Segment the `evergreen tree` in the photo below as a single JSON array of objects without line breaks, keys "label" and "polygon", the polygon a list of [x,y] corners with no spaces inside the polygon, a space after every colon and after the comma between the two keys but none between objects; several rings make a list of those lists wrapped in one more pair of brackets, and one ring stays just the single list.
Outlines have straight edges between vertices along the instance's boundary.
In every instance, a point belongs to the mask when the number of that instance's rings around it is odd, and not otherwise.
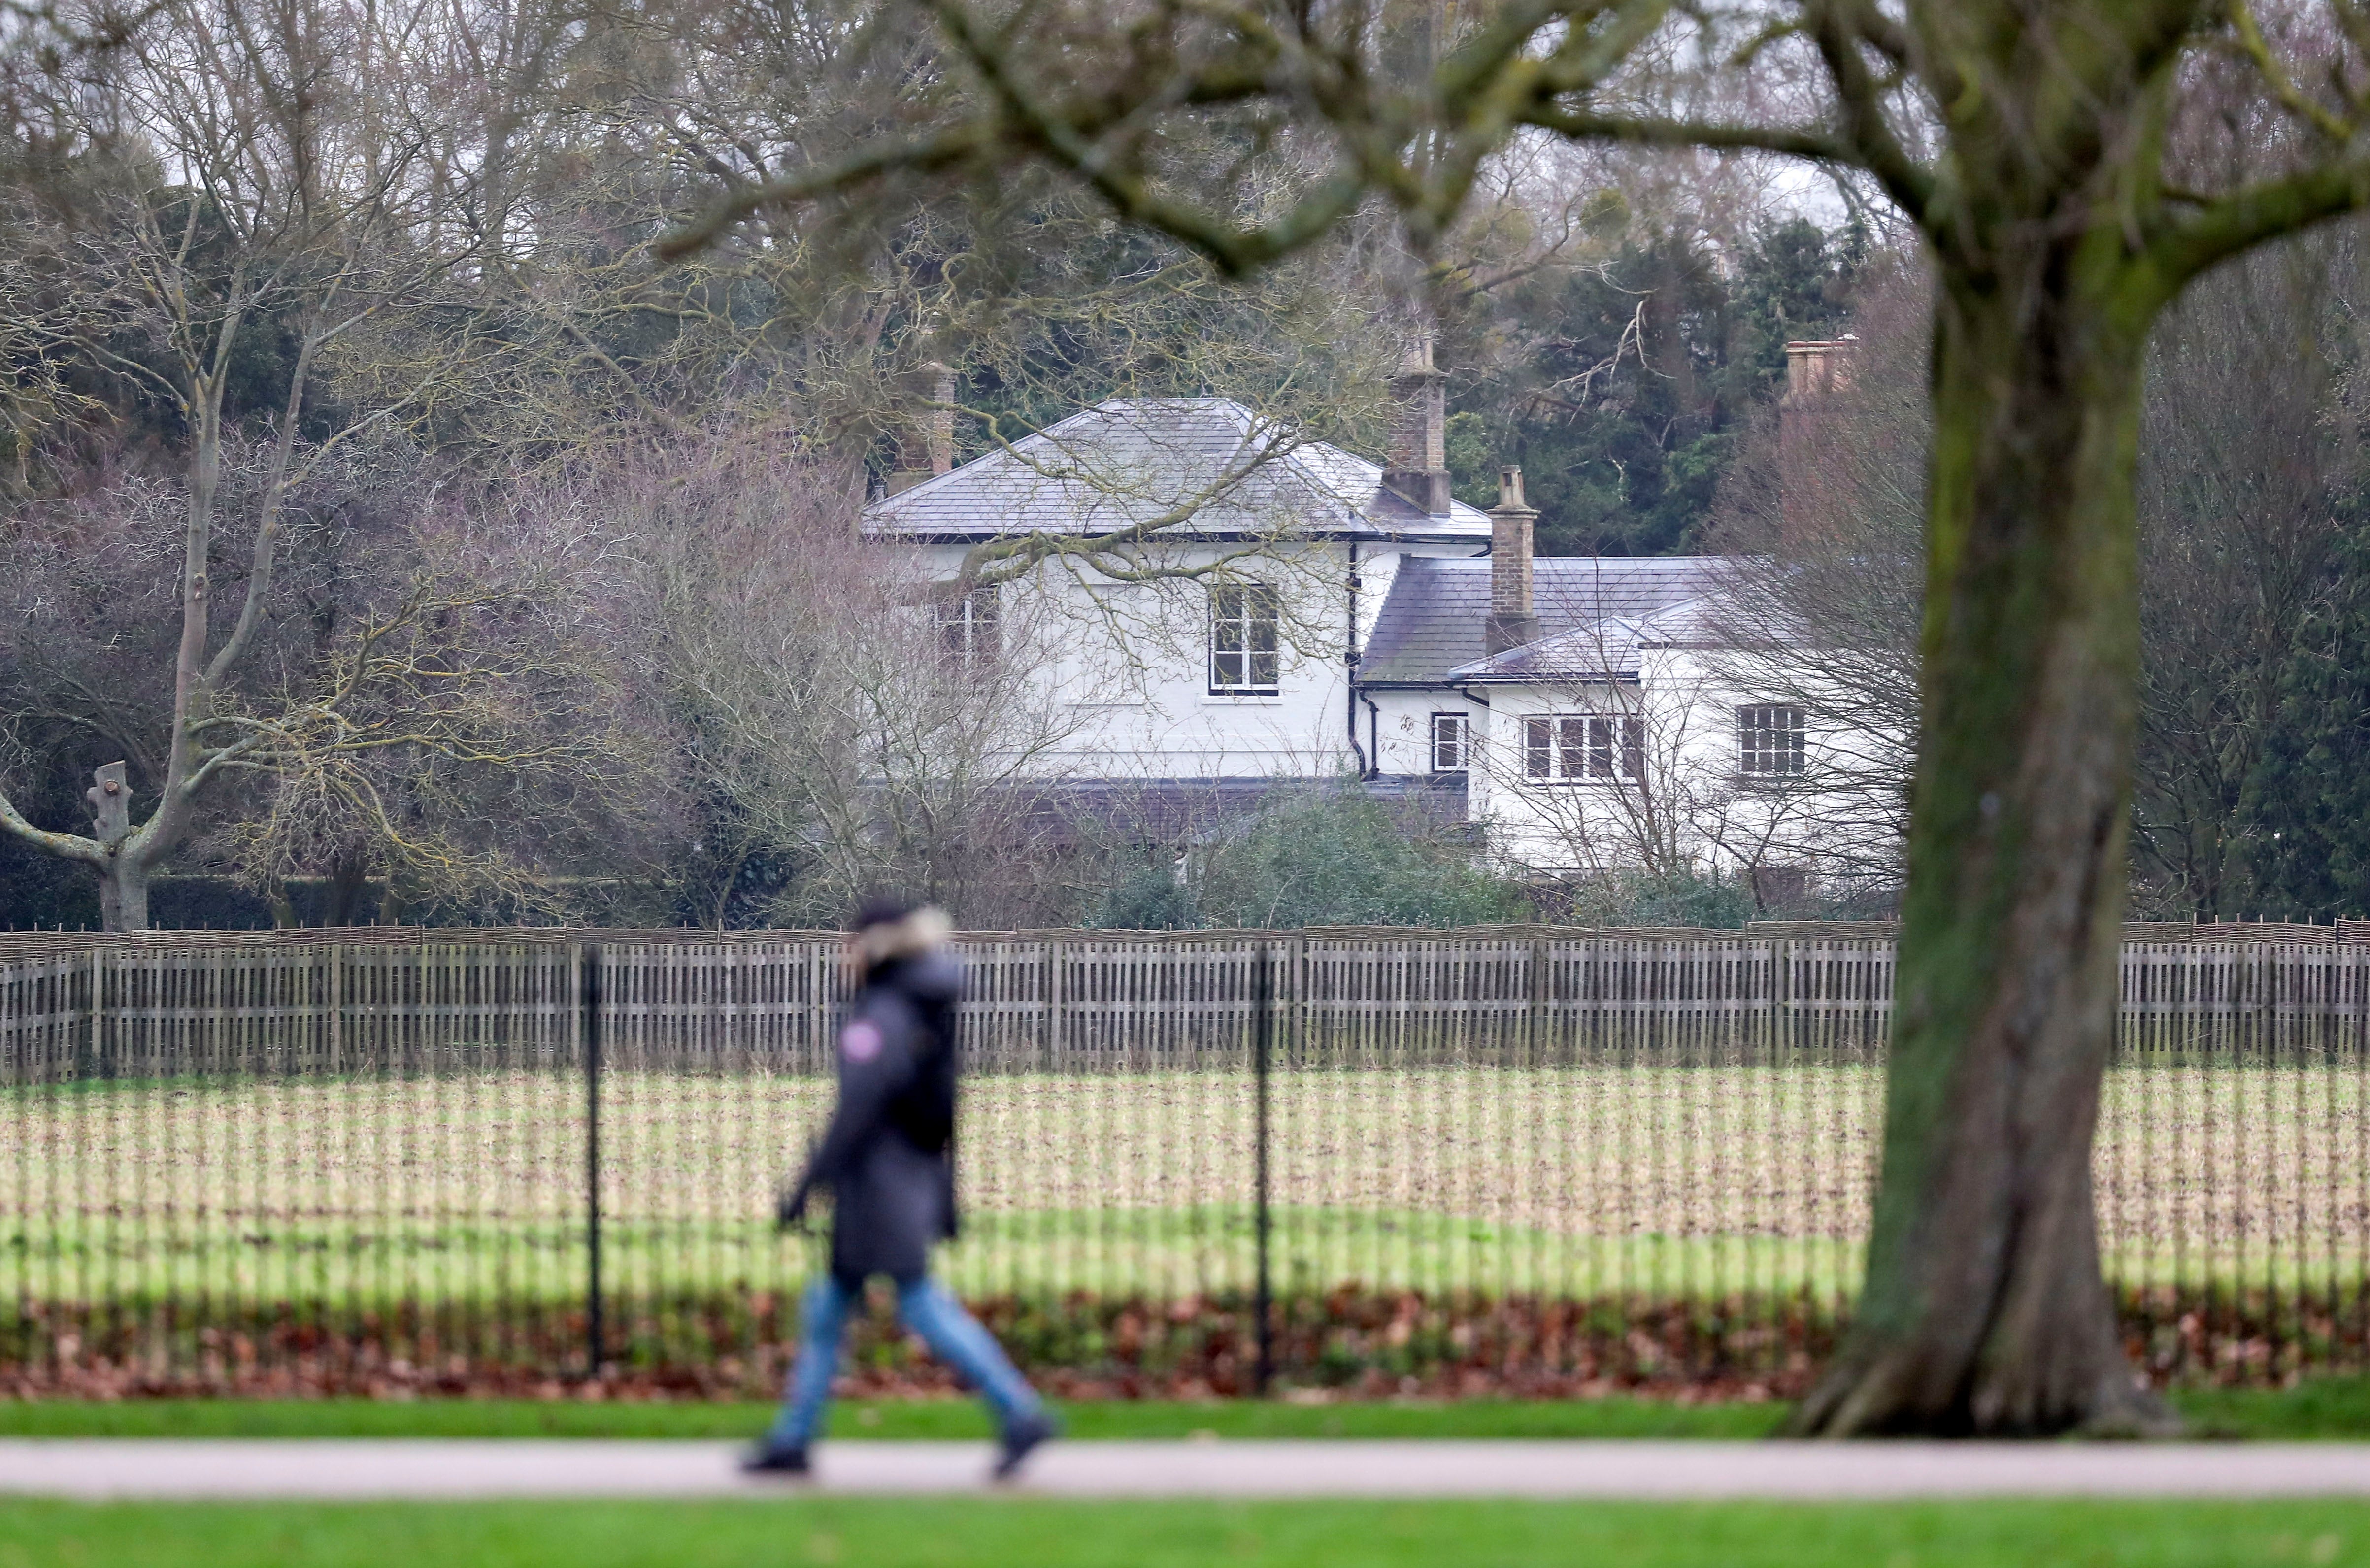
[{"label": "evergreen tree", "polygon": [[1804,217],[1765,223],[1732,259],[1691,233],[1628,240],[1597,263],[1561,268],[1488,306],[1504,355],[1459,389],[1448,452],[1460,498],[1485,507],[1494,500],[1497,464],[1522,464],[1543,554],[1674,554],[1701,547],[1701,530],[1746,413],[1756,401],[1775,395],[1785,373],[1785,341],[1838,331],[1851,282],[1867,252],[1865,235],[1855,226],[1830,233]]},{"label": "evergreen tree", "polygon": [[2276,714],[2234,824],[2250,871],[2251,909],[2236,912],[2262,917],[2325,921],[2370,913],[2370,509],[2358,495],[2347,508],[2336,573],[2318,625],[2297,639],[2281,671]]}]

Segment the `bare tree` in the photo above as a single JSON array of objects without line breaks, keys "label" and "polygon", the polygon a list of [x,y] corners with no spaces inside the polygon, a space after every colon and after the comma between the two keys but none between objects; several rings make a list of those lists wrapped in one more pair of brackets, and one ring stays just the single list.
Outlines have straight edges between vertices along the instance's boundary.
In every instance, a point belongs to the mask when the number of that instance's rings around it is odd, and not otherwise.
[{"label": "bare tree", "polygon": [[[2364,458],[2342,383],[2359,359],[2355,233],[2341,228],[2295,238],[2224,269],[2189,293],[2154,331],[2138,485],[2142,706],[2135,764],[2134,896],[2152,910],[2210,917],[2261,906],[2250,875],[2249,790],[2279,723],[2280,685],[2336,609],[2345,502]],[[1759,687],[1827,717],[1861,744],[1835,759],[1843,817],[1894,823],[1905,839],[1911,759],[1902,739],[1916,732],[1916,646],[1924,565],[1916,489],[1930,447],[1925,283],[1915,270],[1895,268],[1861,294],[1850,342],[1830,352],[1849,369],[1836,386],[1790,398],[1752,433],[1725,483],[1712,543],[1731,555],[1731,589],[1717,606],[1730,685]]]},{"label": "bare tree", "polygon": [[949,617],[907,551],[860,536],[824,459],[758,449],[744,439],[673,446],[588,477],[604,510],[635,533],[646,573],[645,613],[661,636],[663,674],[681,724],[707,867],[702,914],[719,927],[742,911],[790,921],[835,920],[857,894],[878,885],[903,885],[984,924],[1032,908],[1047,869],[1045,795],[1062,780],[1057,748],[1074,722],[1068,707],[1038,675],[1051,628],[1024,610]]},{"label": "bare tree", "polygon": [[1904,865],[1920,702],[1916,650],[1925,578],[1922,502],[1932,425],[1926,397],[1930,293],[1916,262],[1904,257],[1870,278],[1855,305],[1852,337],[1823,352],[1824,376],[1789,392],[1754,423],[1725,481],[1708,540],[1726,559],[1720,593],[1707,610],[1722,684],[1804,711],[1826,735],[1817,787],[1798,799],[1801,833],[1820,843],[1828,872],[1866,889],[1898,886]]},{"label": "bare tree", "polygon": [[[405,318],[466,309],[471,240],[447,225],[430,153],[436,139],[417,101],[389,108],[340,73],[350,59],[374,59],[376,13],[297,0],[265,7],[197,0],[164,7],[87,72],[12,61],[14,98],[25,133],[101,170],[88,213],[28,213],[17,236],[41,292],[32,328],[44,352],[161,409],[173,426],[176,594],[155,612],[178,628],[160,655],[171,674],[154,744],[125,748],[140,771],[99,780],[92,834],[40,829],[0,794],[0,825],[34,847],[92,868],[110,928],[144,928],[150,881],[198,828],[201,801],[242,775],[324,781],[360,754],[425,748],[461,761],[490,759],[483,733],[463,710],[431,702],[395,721],[405,701],[525,676],[527,663],[464,660],[454,639],[494,602],[516,596],[429,572],[351,627],[325,628],[317,667],[301,674],[262,655],[286,606],[281,584],[293,499],[424,409],[471,359],[470,334],[445,334],[408,359],[394,352]],[[92,499],[129,508],[127,537],[152,536],[144,521],[164,492],[145,479],[99,490]]]}]

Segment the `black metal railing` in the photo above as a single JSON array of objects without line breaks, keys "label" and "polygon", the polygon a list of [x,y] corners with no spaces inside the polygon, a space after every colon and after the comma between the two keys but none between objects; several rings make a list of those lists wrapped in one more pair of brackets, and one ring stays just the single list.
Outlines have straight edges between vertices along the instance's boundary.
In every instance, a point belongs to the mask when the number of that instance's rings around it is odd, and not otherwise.
[{"label": "black metal railing", "polygon": [[[1881,1124],[1892,940],[1881,928],[1782,927],[1735,932],[1561,930],[972,934],[967,937],[961,1237],[942,1270],[1044,1381],[1077,1391],[1248,1392],[1276,1383],[1454,1394],[1651,1387],[1789,1392],[1829,1346],[1856,1289]],[[759,1392],[778,1380],[814,1242],[775,1233],[770,1195],[827,1113],[839,978],[832,933],[384,930],[0,937],[0,1386],[47,1392],[563,1389],[587,1378],[657,1392]],[[2275,937],[2135,930],[2125,950],[2123,1038],[2106,1086],[2095,1161],[2103,1251],[2134,1355],[2157,1378],[2239,1381],[2363,1363],[2370,1329],[2364,1231],[2370,1227],[2370,947],[2283,928]],[[877,1316],[854,1366],[880,1383],[938,1378]]]}]

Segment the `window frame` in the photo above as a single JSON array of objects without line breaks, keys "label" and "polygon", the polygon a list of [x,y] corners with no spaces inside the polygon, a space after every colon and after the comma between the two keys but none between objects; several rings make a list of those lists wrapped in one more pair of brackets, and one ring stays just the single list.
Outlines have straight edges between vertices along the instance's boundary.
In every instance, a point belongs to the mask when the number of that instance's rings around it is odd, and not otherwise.
[{"label": "window frame", "polygon": [[1522,781],[1529,785],[1555,787],[1583,785],[1639,788],[1645,782],[1644,722],[1641,715],[1618,712],[1572,712],[1527,715],[1523,718]]},{"label": "window frame", "polygon": [[[1740,704],[1735,709],[1739,775],[1748,780],[1772,782],[1801,778],[1809,773],[1807,709],[1790,701]],[[1768,716],[1787,716],[1775,723]]]},{"label": "window frame", "polygon": [[[1435,776],[1468,773],[1470,767],[1471,714],[1465,711],[1441,710],[1430,714],[1430,772]],[[1443,763],[1444,726],[1453,732],[1453,738],[1446,741],[1446,748],[1454,751],[1454,765]]]},{"label": "window frame", "polygon": [[[1271,583],[1251,580],[1210,584],[1208,648],[1205,669],[1207,695],[1214,698],[1267,698],[1280,695],[1282,661],[1281,595]],[[1232,680],[1222,679],[1222,661],[1235,661]]]},{"label": "window frame", "polygon": [[951,665],[974,674],[993,665],[1002,653],[1001,583],[978,583],[961,596],[938,595],[933,605],[934,628],[941,654]]}]

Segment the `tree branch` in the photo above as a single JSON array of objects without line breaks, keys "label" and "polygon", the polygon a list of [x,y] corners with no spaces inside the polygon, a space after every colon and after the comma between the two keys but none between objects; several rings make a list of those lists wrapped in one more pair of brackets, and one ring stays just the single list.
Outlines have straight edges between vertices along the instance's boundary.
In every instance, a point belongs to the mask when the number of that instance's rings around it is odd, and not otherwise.
[{"label": "tree branch", "polygon": [[1524,122],[1574,140],[1609,140],[1655,147],[1699,147],[1715,150],[1758,150],[1865,169],[1865,160],[1855,147],[1830,133],[1651,116],[1624,115],[1543,107],[1524,115]]},{"label": "tree branch", "polygon": [[903,171],[931,172],[970,160],[990,147],[996,139],[991,127],[968,122],[929,135],[871,147],[835,163],[734,192],[718,201],[706,213],[655,243],[651,251],[660,261],[675,262],[715,243],[727,228],[766,207],[788,205],[854,188]]},{"label": "tree branch", "polygon": [[1345,168],[1324,180],[1276,222],[1242,229],[1156,193],[1148,179],[1122,169],[1082,129],[1039,105],[1023,87],[1000,50],[981,30],[961,0],[934,0],[941,23],[995,94],[1012,122],[1001,137],[983,136],[982,146],[995,140],[1024,145],[1082,178],[1128,219],[1168,235],[1203,254],[1223,271],[1237,276],[1301,249],[1353,212],[1366,192],[1369,178]]},{"label": "tree branch", "polygon": [[1840,0],[1815,0],[1806,8],[1811,40],[1825,64],[1838,99],[1844,138],[1858,152],[1858,164],[1877,179],[1912,220],[1924,224],[1935,192],[1933,177],[1910,157],[1883,115],[1882,91],[1859,50],[1867,40]]},{"label": "tree branch", "polygon": [[2145,248],[2144,258],[2155,276],[2153,295],[2146,302],[2151,311],[2170,301],[2189,281],[2216,263],[2267,240],[2348,213],[2370,209],[2370,156],[2333,161],[2281,178],[2261,181],[2209,201],[2200,209],[2166,222]]},{"label": "tree branch", "polygon": [[15,806],[4,789],[0,789],[0,829],[50,855],[102,869],[108,864],[109,856],[106,848],[95,840],[77,835],[52,832],[38,828],[24,817]]}]

